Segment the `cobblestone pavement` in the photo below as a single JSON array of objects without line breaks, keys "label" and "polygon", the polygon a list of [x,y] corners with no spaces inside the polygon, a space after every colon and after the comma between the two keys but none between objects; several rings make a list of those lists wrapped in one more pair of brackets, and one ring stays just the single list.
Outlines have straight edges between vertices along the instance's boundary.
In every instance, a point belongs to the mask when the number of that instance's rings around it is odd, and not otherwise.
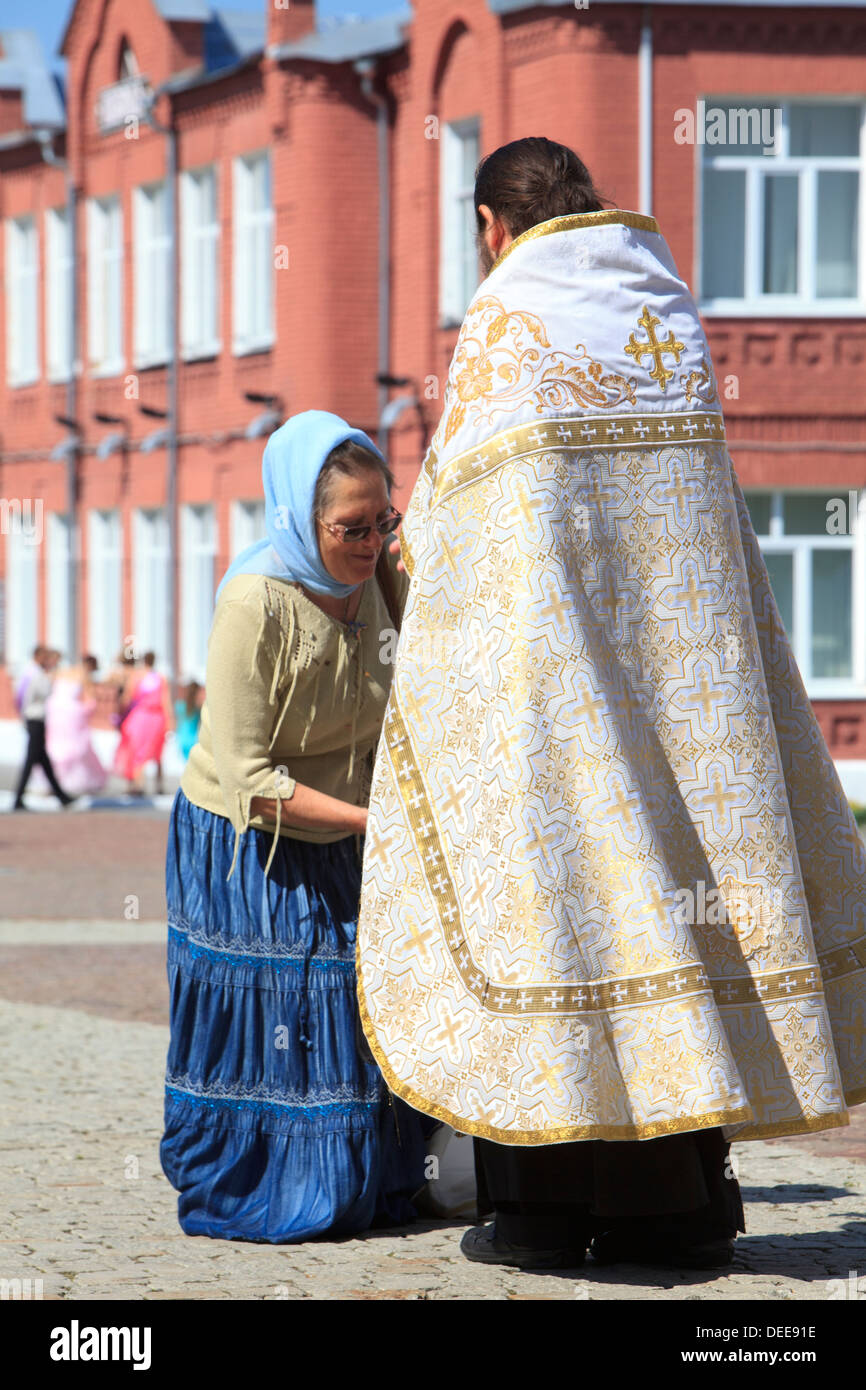
[{"label": "cobblestone pavement", "polygon": [[0,1242],[0,1279],[41,1279],[44,1299],[352,1299],[827,1300],[858,1289],[866,1297],[866,1105],[851,1111],[852,1125],[812,1136],[734,1145],[749,1231],[737,1241],[736,1263],[727,1275],[585,1265],[572,1273],[538,1274],[470,1264],[458,1252],[463,1223],[432,1221],[350,1240],[277,1247],[185,1237],[176,1222],[176,1197],[159,1168],[164,1061],[168,1042],[163,873],[168,796],[151,802],[0,817],[0,1043],[4,1063],[0,1105],[0,1197],[6,1217]]},{"label": "cobblestone pavement", "polygon": [[732,1270],[725,1275],[586,1265],[573,1272],[538,1274],[470,1264],[458,1252],[463,1223],[437,1221],[349,1240],[277,1247],[185,1237],[176,1223],[175,1195],[159,1169],[163,1071],[167,1040],[162,922],[0,922],[0,1035],[5,1077],[0,1114],[0,1179],[7,1216],[0,1245],[0,1279],[41,1279],[43,1299],[233,1299],[634,1300],[828,1300],[863,1274],[866,1242],[866,1106],[853,1110],[851,1127],[801,1139],[734,1145],[749,1225]]},{"label": "cobblestone pavement", "polygon": [[172,796],[136,800],[122,796],[102,798],[92,810],[90,800],[79,801],[63,812],[53,798],[26,797],[28,813],[1,814],[11,806],[13,794],[0,792],[0,896],[3,917],[52,919],[83,918],[125,920],[124,913],[135,912],[141,920],[161,919],[165,912],[164,875],[167,818]]}]

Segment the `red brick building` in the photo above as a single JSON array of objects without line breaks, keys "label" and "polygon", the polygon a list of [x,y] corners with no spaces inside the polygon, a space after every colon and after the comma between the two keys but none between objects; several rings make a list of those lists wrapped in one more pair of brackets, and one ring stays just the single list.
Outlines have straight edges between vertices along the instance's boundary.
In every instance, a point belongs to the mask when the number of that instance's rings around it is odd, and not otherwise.
[{"label": "red brick building", "polygon": [[[477,283],[471,200],[474,167],[481,154],[522,135],[543,134],[574,146],[616,205],[654,214],[700,306],[717,370],[731,446],[796,652],[832,752],[854,772],[866,755],[866,406],[866,13],[863,5],[548,3],[490,0],[415,0],[412,14],[317,29],[312,0],[267,5],[247,20],[198,0],[77,0],[61,45],[69,70],[62,102],[30,40],[0,32],[0,253],[4,330],[0,344],[0,475],[5,673],[13,675],[37,638],[110,659],[127,637],[183,676],[202,675],[214,586],[233,554],[258,533],[262,439],[281,417],[312,407],[334,410],[388,444],[404,505],[441,407],[441,392],[462,313]],[[12,714],[7,682],[0,679],[0,713]]]}]

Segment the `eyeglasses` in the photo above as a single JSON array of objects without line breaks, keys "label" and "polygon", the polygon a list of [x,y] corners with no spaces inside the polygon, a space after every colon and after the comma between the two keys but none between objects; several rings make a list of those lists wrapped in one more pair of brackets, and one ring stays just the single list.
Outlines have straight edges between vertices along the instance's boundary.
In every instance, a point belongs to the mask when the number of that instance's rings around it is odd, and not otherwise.
[{"label": "eyeglasses", "polygon": [[[352,543],[366,539],[373,527],[369,525],[359,525],[347,526],[340,523],[328,523],[318,517],[320,524],[344,543]],[[393,533],[400,524],[404,515],[392,508],[388,517],[384,520],[376,524],[376,529],[380,535],[387,535]]]}]

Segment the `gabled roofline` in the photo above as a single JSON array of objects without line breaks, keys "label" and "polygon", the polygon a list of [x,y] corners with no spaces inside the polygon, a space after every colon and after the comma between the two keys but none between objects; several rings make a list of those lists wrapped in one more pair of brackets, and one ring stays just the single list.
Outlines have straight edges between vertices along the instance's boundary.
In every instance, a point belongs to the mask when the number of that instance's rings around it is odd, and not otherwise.
[{"label": "gabled roofline", "polygon": [[372,19],[336,25],[330,28],[313,32],[295,41],[270,45],[266,49],[267,56],[276,60],[301,59],[336,64],[353,61],[370,56],[387,54],[403,48],[407,42],[405,31],[414,19],[403,10]]}]

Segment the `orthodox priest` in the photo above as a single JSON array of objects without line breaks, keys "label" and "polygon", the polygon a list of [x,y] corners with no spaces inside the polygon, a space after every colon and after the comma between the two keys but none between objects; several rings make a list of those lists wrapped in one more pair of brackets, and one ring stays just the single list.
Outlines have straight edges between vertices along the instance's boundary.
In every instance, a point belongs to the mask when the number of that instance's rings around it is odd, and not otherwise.
[{"label": "orthodox priest", "polygon": [[866,853],[792,654],[730,455],[708,346],[694,302],[654,218],[608,206],[574,151],[536,137],[491,152],[476,172],[475,207],[485,277],[467,309],[451,363],[442,414],[407,510],[399,544],[411,581],[371,791],[358,936],[360,1006],[365,1035],[393,1093],[475,1139],[482,1213],[495,1221],[466,1232],[461,1247],[469,1259],[528,1267],[573,1267],[590,1247],[595,1259],[705,1268],[727,1267],[745,1221],[729,1143],[847,1125],[847,1107],[866,1101]]}]

